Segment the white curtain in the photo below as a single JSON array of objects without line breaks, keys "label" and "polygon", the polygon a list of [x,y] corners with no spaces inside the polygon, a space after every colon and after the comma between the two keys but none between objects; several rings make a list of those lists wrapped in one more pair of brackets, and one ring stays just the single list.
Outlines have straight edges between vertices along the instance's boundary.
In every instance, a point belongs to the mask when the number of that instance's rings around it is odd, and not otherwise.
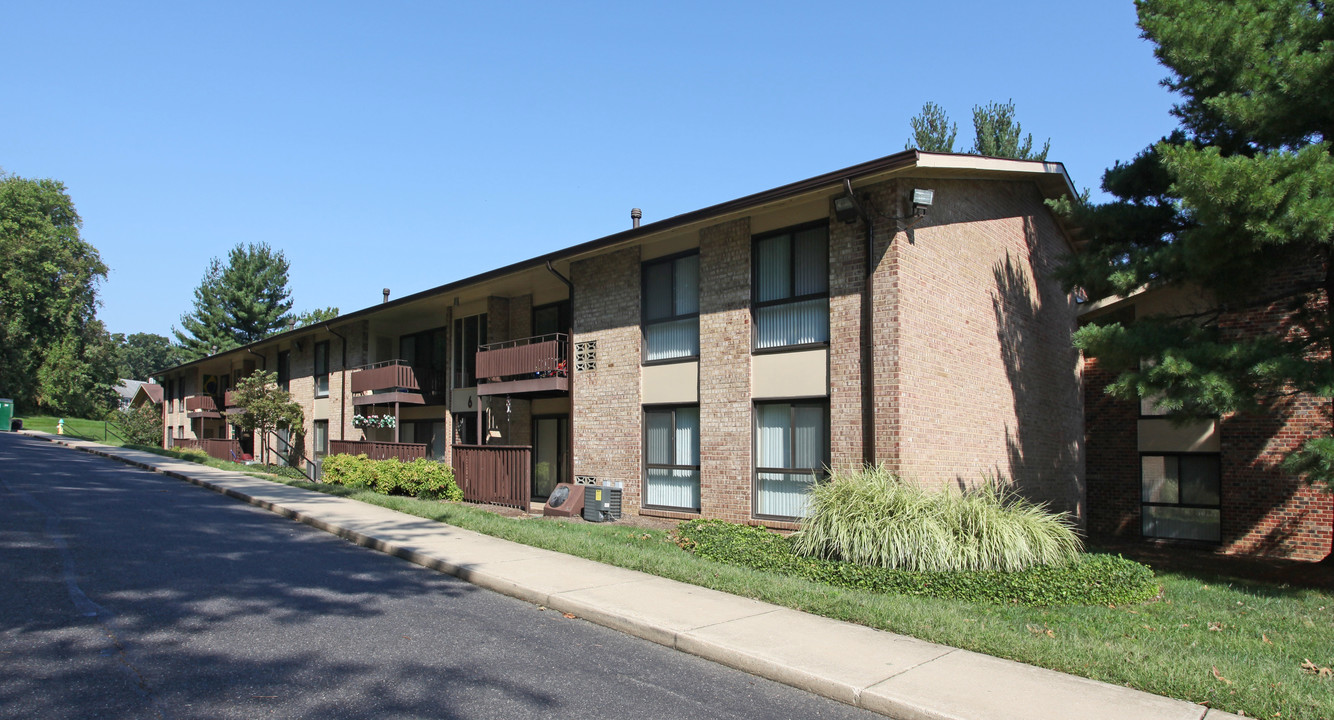
[{"label": "white curtain", "polygon": [[654,324],[645,327],[646,349],[646,360],[659,360],[686,357],[694,357],[699,355],[699,321],[697,317]]},{"label": "white curtain", "polygon": [[[649,267],[646,278],[645,316],[648,321],[699,313],[699,255],[690,255],[662,265]],[[696,317],[646,324],[645,331],[646,351],[646,360],[660,360],[699,356],[699,323]]]}]

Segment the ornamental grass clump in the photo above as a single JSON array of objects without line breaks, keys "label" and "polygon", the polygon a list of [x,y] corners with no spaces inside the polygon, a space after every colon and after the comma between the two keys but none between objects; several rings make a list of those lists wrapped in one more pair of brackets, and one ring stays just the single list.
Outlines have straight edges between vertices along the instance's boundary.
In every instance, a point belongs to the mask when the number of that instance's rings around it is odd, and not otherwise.
[{"label": "ornamental grass clump", "polygon": [[1062,565],[1077,559],[1083,547],[1067,514],[1054,514],[1003,489],[992,479],[976,489],[959,492],[948,489],[933,491],[908,484],[879,465],[854,472],[834,472],[830,481],[816,485],[812,490],[809,516],[792,539],[793,550],[800,555],[870,566],[916,571],[992,571],[1015,572],[1035,565]]}]

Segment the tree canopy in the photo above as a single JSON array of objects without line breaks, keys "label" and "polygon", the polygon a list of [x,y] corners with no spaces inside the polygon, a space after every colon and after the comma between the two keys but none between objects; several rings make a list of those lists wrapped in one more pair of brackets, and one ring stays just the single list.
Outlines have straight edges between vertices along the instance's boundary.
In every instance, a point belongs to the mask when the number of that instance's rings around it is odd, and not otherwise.
[{"label": "tree canopy", "polygon": [[96,319],[97,283],[106,277],[107,269],[96,249],[79,235],[82,222],[63,183],[48,179],[31,179],[0,173],[0,298],[0,393],[13,398],[19,407],[90,416],[101,414],[114,396],[115,372],[107,351],[106,332]]},{"label": "tree canopy", "polygon": [[225,265],[217,257],[212,260],[200,284],[195,288],[192,310],[181,318],[182,329],[173,330],[187,361],[258,341],[289,326],[294,318],[289,314],[293,304],[288,286],[289,264],[284,254],[263,243],[237,244],[230,252]]},{"label": "tree canopy", "polygon": [[[1107,391],[1124,399],[1155,397],[1162,408],[1177,416],[1213,416],[1263,408],[1294,392],[1334,397],[1334,370],[1330,355],[1334,283],[1334,166],[1329,153],[1334,119],[1334,24],[1323,1],[1307,0],[1253,0],[1221,4],[1202,0],[1139,0],[1139,26],[1170,73],[1164,84],[1182,98],[1173,111],[1181,127],[1125,163],[1119,163],[1105,173],[1102,187],[1115,198],[1096,207],[1068,201],[1056,205],[1080,231],[1086,247],[1061,270],[1064,282],[1096,299],[1166,284],[1198,289],[1214,303],[1215,311],[1185,316],[1156,316],[1080,329],[1075,342],[1087,354],[1124,369]],[[1334,487],[1334,442],[1319,437],[1289,459],[1289,469]],[[1261,335],[1234,332],[1219,322],[1227,312],[1280,307],[1286,324]]]},{"label": "tree canopy", "polygon": [[[1021,126],[1015,119],[1015,106],[1012,100],[1003,104],[995,102],[973,108],[974,143],[967,153],[1002,158],[1045,160],[1051,141],[1046,141],[1039,152],[1034,152],[1032,134],[1023,135]],[[919,114],[910,119],[913,139],[906,145],[906,149],[916,149],[928,152],[954,152],[954,144],[957,133],[957,123],[952,123],[942,107],[932,102],[926,102]]]},{"label": "tree canopy", "polygon": [[152,333],[134,333],[127,336],[120,333],[111,335],[114,351],[116,373],[119,378],[142,380],[148,380],[153,373],[182,363],[179,347],[175,345],[166,337]]}]

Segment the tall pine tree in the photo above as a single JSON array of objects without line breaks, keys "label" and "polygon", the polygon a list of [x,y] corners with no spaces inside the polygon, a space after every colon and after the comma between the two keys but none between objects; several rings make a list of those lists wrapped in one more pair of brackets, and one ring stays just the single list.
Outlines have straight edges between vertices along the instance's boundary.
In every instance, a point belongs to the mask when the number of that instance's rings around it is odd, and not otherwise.
[{"label": "tall pine tree", "polygon": [[292,304],[288,283],[289,264],[282,251],[274,251],[265,243],[239,244],[230,251],[226,266],[217,258],[212,260],[199,286],[195,290],[192,310],[180,319],[184,330],[172,329],[188,361],[258,341],[290,325]]},{"label": "tall pine tree", "polygon": [[[1334,169],[1329,149],[1334,129],[1334,25],[1325,3],[1315,0],[1141,0],[1137,4],[1142,35],[1156,45],[1155,55],[1172,73],[1163,83],[1182,98],[1174,110],[1180,129],[1104,175],[1103,188],[1116,198],[1104,205],[1057,204],[1081,230],[1086,247],[1063,268],[1063,280],[1094,298],[1128,294],[1142,287],[1170,284],[1200,289],[1218,308],[1212,313],[1141,318],[1128,325],[1086,326],[1076,334],[1077,345],[1088,355],[1125,369],[1107,391],[1124,399],[1157,397],[1160,406],[1178,416],[1211,416],[1261,408],[1298,391],[1326,399],[1334,395],[1334,368],[1331,364],[1334,317]],[[1284,331],[1251,338],[1228,332],[1218,322],[1223,313],[1277,305],[1291,313]],[[1288,469],[1334,488],[1334,440],[1323,436],[1289,458]]]}]

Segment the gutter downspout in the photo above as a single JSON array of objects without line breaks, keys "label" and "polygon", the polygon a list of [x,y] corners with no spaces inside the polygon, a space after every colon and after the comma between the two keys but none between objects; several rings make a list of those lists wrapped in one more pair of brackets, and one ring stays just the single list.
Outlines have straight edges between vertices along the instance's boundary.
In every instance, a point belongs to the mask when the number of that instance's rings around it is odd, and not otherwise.
[{"label": "gutter downspout", "polygon": [[548,271],[559,280],[566,285],[570,304],[570,324],[566,351],[567,355],[567,372],[569,380],[569,390],[568,445],[568,460],[570,471],[569,482],[574,482],[573,463],[575,446],[575,365],[573,361],[574,345],[574,298],[575,290],[572,281],[557,271],[552,265],[551,261],[547,261],[545,266]]},{"label": "gutter downspout", "polygon": [[874,220],[856,199],[851,186],[851,179],[846,177],[843,181],[844,192],[851,198],[866,229],[865,268],[865,280],[861,305],[861,323],[860,362],[862,371],[861,384],[863,464],[870,466],[876,463],[876,428],[874,348]]},{"label": "gutter downspout", "polygon": [[339,441],[345,441],[345,429],[347,397],[347,341],[346,337],[333,330],[329,323],[325,323],[323,327],[327,331],[341,340],[340,391],[340,412]]}]

